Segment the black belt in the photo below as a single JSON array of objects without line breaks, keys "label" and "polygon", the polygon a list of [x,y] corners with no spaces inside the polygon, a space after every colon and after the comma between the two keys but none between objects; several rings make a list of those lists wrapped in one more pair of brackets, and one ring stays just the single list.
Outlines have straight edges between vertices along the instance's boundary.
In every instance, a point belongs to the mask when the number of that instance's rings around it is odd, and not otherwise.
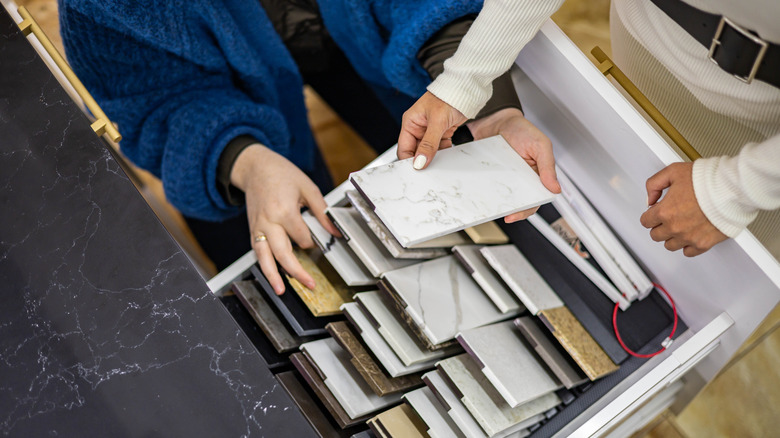
[{"label": "black belt", "polygon": [[700,43],[709,49],[708,58],[724,70],[744,82],[750,83],[754,78],[780,88],[780,45],[771,43],[762,39],[754,32],[744,28],[726,17],[706,12],[693,7],[680,0],[650,0]]}]

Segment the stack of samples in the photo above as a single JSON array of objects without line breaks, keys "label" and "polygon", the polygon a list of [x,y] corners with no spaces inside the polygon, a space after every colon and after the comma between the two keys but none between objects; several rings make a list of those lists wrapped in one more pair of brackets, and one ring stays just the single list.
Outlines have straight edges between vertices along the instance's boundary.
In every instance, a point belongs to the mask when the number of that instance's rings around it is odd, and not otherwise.
[{"label": "stack of samples", "polygon": [[[601,312],[603,302],[595,308],[555,272],[556,265],[545,264],[545,257],[562,255],[555,243],[526,223],[521,233],[537,233],[539,252],[518,246],[514,225],[500,225],[492,220],[559,199],[541,185],[539,178],[500,136],[440,151],[426,171],[414,171],[405,160],[351,174],[352,187],[326,210],[343,237],[331,236],[310,213],[303,214],[318,248],[295,251],[300,263],[316,280],[314,291],[287,276],[288,292],[278,297],[255,265],[232,289],[281,361],[277,366],[263,354],[280,381],[320,436],[351,436],[368,428],[380,437],[521,437],[536,433],[593,386],[593,382],[615,373],[628,357],[615,340]],[[643,346],[666,326],[652,326],[648,335],[631,338]],[[590,281],[582,287],[592,298],[594,289],[604,296],[601,287]]]}]

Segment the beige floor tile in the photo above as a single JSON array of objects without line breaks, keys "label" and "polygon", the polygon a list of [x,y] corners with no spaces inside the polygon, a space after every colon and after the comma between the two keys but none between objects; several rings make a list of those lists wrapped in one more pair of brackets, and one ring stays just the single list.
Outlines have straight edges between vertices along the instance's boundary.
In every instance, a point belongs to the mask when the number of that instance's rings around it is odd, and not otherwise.
[{"label": "beige floor tile", "polygon": [[646,433],[634,437],[637,438],[686,438],[686,435],[682,434],[674,425],[670,420],[665,418],[661,422]]},{"label": "beige floor tile", "polygon": [[780,330],[776,329],[752,349],[741,359],[729,367],[706,387],[676,419],[677,426],[690,438],[739,437],[777,437],[780,430],[780,415],[778,415],[780,404],[780,369],[776,366],[780,361]]},{"label": "beige floor tile", "polygon": [[747,339],[737,354],[739,354],[753,347],[756,342],[760,341],[763,336],[777,328],[780,327],[780,305],[776,306]]}]

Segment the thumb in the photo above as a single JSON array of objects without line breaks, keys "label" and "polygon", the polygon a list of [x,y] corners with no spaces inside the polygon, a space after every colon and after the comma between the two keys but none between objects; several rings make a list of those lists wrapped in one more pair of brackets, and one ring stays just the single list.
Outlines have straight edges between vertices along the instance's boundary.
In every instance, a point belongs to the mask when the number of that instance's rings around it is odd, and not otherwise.
[{"label": "thumb", "polygon": [[448,127],[441,123],[433,123],[428,126],[422,139],[416,149],[413,165],[416,170],[421,170],[427,167],[432,160],[439,147],[442,138],[444,133]]},{"label": "thumb", "polygon": [[661,197],[664,189],[668,188],[672,183],[672,173],[669,166],[656,173],[647,180],[646,185],[648,206],[655,204]]}]

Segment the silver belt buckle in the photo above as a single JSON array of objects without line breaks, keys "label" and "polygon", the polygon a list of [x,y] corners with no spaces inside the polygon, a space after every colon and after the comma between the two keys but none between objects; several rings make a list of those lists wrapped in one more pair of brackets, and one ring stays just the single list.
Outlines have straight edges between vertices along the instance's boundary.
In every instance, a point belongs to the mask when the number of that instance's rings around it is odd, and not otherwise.
[{"label": "silver belt buckle", "polygon": [[724,29],[727,24],[732,28],[756,44],[760,47],[759,51],[754,60],[750,73],[746,77],[735,74],[733,76],[742,81],[748,84],[752,82],[765,55],[769,45],[766,41],[753,34],[746,29],[724,16],[722,16],[709,49],[708,57],[713,63],[718,64],[714,57],[715,51],[721,44],[720,38]]}]

